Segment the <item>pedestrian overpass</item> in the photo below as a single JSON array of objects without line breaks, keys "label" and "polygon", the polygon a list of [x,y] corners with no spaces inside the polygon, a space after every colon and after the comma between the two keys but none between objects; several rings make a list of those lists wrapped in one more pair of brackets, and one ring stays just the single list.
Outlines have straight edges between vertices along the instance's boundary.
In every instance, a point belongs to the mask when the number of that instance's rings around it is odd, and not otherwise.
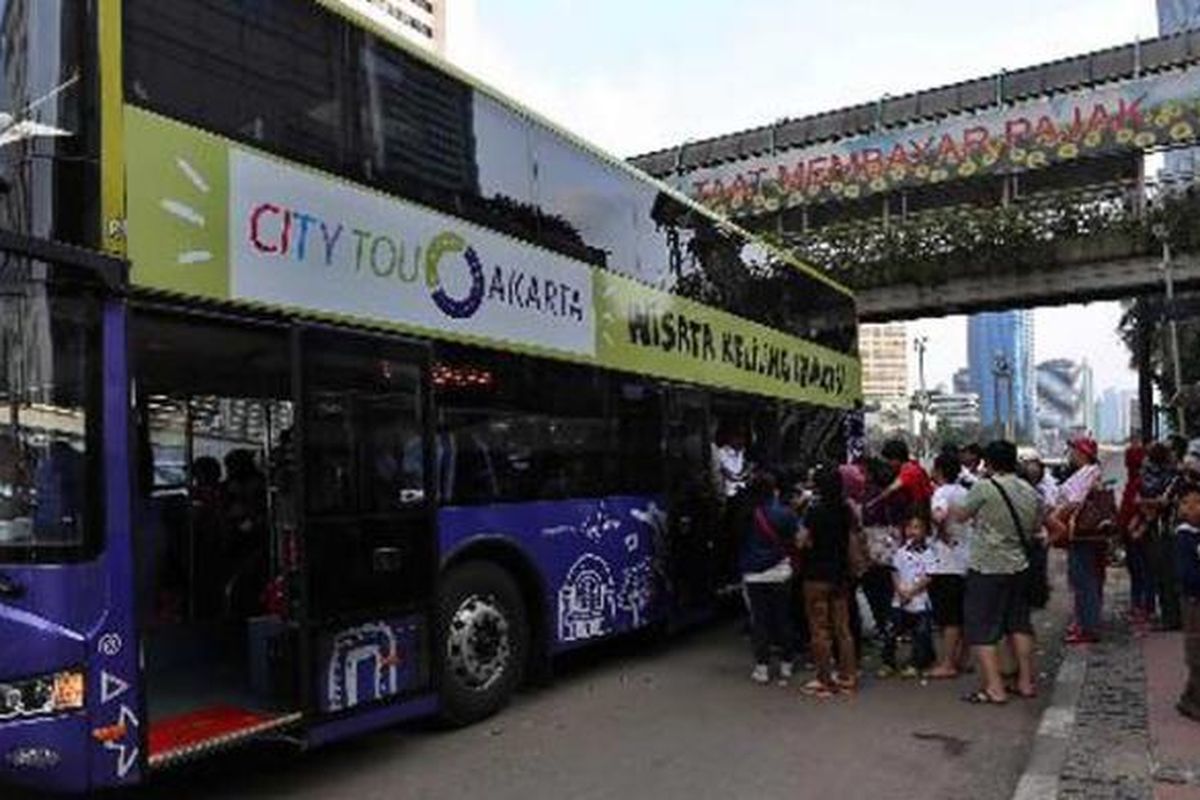
[{"label": "pedestrian overpass", "polygon": [[1128,297],[1162,290],[1164,253],[1169,251],[1176,285],[1200,288],[1200,194],[1189,176],[1147,180],[1144,154],[1192,145],[1200,138],[1200,30],[1093,52],[1008,72],[701,140],[635,157],[632,163],[700,202],[779,243],[857,290],[862,319],[872,321]]}]

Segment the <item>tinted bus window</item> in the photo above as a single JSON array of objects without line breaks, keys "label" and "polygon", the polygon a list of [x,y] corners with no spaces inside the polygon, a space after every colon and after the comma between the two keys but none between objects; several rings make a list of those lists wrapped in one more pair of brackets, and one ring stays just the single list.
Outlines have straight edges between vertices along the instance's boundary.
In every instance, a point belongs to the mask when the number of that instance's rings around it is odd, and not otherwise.
[{"label": "tinted bus window", "polygon": [[99,517],[98,464],[100,452],[99,381],[101,365],[99,303],[89,295],[60,291],[44,280],[45,266],[12,259],[0,271],[0,527],[0,561],[42,561],[73,560],[91,551],[98,540]]},{"label": "tinted bus window", "polygon": [[366,166],[368,179],[418,198],[428,194],[427,202],[445,206],[446,200],[431,193],[475,193],[476,179],[472,136],[471,91],[459,82],[374,36],[367,34],[362,37],[358,60],[359,65],[357,106],[361,116],[361,139],[354,148]]},{"label": "tinted bus window", "polygon": [[98,115],[95,108],[98,91],[95,64],[94,4],[71,0],[0,0],[0,110],[13,117],[4,123],[4,141],[0,151],[0,228],[86,246],[95,245],[99,229]]},{"label": "tinted bus window", "polygon": [[316,4],[282,0],[126,0],[124,9],[126,98],[140,105],[243,141],[264,145],[276,152],[333,169],[341,164],[343,117],[342,86],[342,27]]},{"label": "tinted bus window", "polygon": [[432,378],[439,412],[439,481],[445,503],[507,502],[574,497],[593,497],[611,493],[615,484],[617,422],[606,412],[606,377],[594,369],[509,355],[503,356],[476,349],[443,347]]}]

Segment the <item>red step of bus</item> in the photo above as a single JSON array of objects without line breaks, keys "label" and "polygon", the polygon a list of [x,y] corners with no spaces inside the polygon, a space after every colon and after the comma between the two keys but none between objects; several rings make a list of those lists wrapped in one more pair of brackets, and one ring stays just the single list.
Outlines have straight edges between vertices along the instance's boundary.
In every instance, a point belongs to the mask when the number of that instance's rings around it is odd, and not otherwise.
[{"label": "red step of bus", "polygon": [[219,705],[163,719],[152,724],[149,735],[150,763],[152,767],[161,766],[229,746],[298,721],[301,715],[264,713],[230,706]]}]

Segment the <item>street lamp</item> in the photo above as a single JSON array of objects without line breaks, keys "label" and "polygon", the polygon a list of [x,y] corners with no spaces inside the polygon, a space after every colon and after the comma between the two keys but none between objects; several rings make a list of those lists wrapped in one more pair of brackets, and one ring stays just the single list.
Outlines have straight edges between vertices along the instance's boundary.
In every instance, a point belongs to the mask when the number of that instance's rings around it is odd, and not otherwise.
[{"label": "street lamp", "polygon": [[994,384],[993,393],[994,425],[997,437],[1001,436],[1001,419],[999,409],[1000,387],[1002,381],[1007,383],[1007,420],[1003,436],[1011,441],[1015,441],[1013,368],[1010,360],[1006,354],[998,352],[994,355],[992,369]]},{"label": "street lamp", "polygon": [[1165,310],[1167,318],[1175,393],[1173,400],[1175,404],[1180,435],[1186,436],[1186,418],[1182,393],[1183,386],[1177,322],[1174,303],[1173,267],[1168,230],[1165,224],[1160,223],[1153,226],[1152,232],[1162,242],[1162,267],[1165,287]]},{"label": "street lamp", "polygon": [[926,385],[925,374],[925,356],[929,338],[925,335],[919,335],[914,338],[914,346],[918,359],[918,370],[919,386],[917,398],[917,405],[920,416],[919,443],[919,450],[922,457],[927,456],[928,444],[928,419],[929,397]]}]

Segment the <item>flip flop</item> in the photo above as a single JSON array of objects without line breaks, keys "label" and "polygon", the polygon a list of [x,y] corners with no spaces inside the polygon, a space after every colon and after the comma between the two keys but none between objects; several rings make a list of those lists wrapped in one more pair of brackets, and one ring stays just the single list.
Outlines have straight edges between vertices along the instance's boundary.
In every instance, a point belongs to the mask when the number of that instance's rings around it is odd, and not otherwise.
[{"label": "flip flop", "polygon": [[935,670],[930,670],[925,672],[923,677],[932,680],[954,680],[959,677],[960,673],[956,671],[948,673],[944,672],[939,673]]},{"label": "flip flop", "polygon": [[963,702],[974,705],[1006,705],[1008,701],[1007,698],[1003,699],[996,699],[983,690],[980,690],[966,695],[961,698]]}]

